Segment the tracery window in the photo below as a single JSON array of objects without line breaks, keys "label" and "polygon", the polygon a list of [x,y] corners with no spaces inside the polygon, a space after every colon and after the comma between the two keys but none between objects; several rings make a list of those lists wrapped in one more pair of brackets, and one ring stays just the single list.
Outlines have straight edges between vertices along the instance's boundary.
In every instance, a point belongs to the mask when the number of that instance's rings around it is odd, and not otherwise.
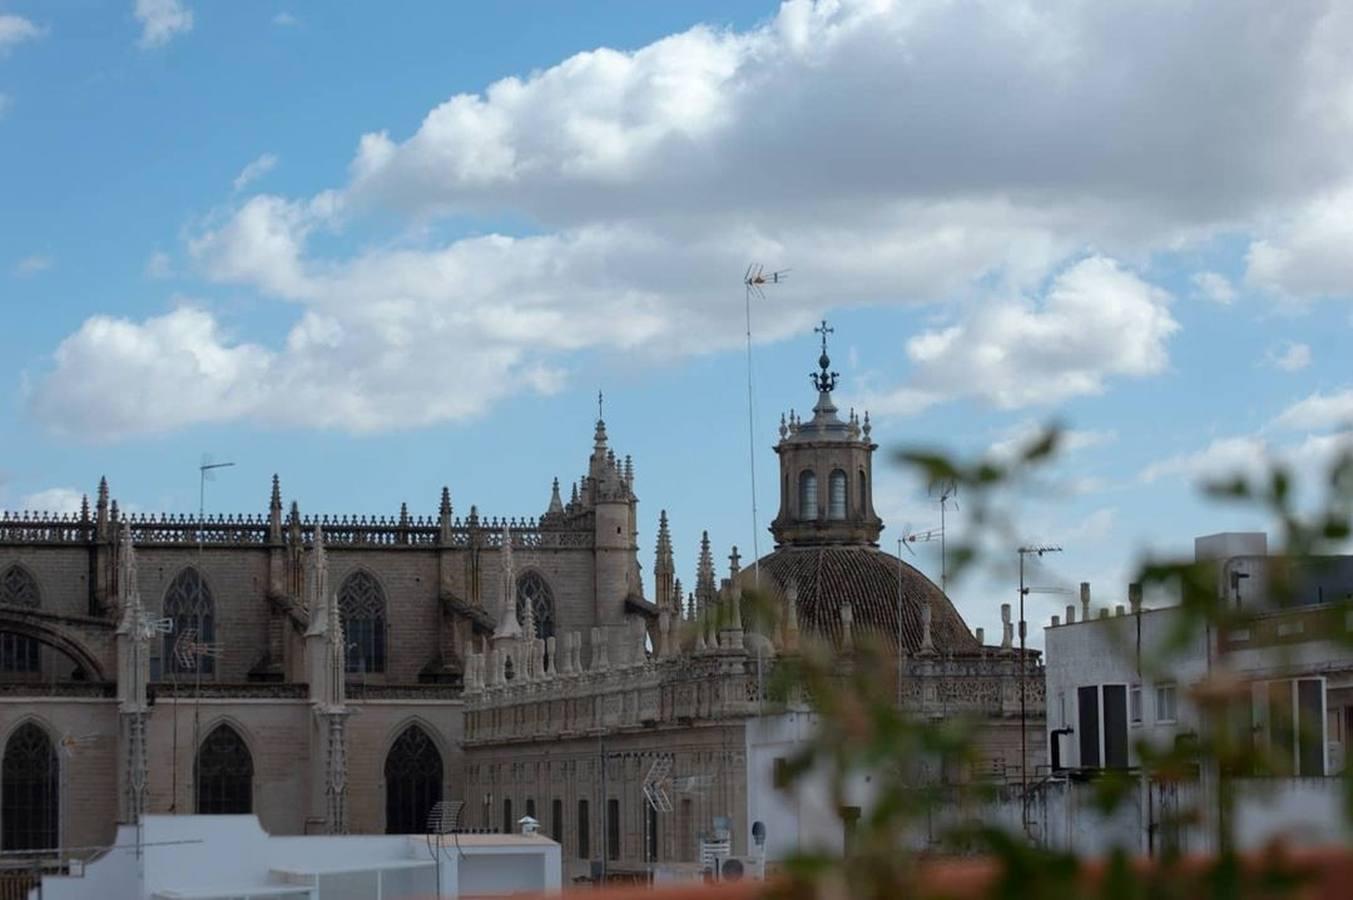
[{"label": "tracery window", "polygon": [[[0,674],[31,674],[40,672],[40,644],[35,638],[15,633],[0,633]],[[36,580],[29,571],[15,563],[0,573],[0,603],[35,608],[40,607],[40,594]]]},{"label": "tracery window", "polygon": [[198,751],[196,779],[197,785],[197,813],[202,814],[247,814],[252,812],[252,784],[253,768],[251,754],[238,732],[228,724],[220,724],[209,734]]},{"label": "tracery window", "polygon": [[339,603],[346,644],[346,669],[347,673],[385,672],[386,662],[385,594],[376,578],[368,572],[359,570],[349,575],[344,581],[340,590]]},{"label": "tracery window", "polygon": [[37,608],[40,604],[40,595],[37,582],[28,570],[15,563],[0,573],[0,603]]},{"label": "tracery window", "polygon": [[208,655],[176,652],[176,648],[182,649],[185,641],[210,645],[214,640],[214,605],[211,593],[206,581],[197,569],[190,567],[180,572],[174,579],[165,596],[162,614],[173,621],[173,629],[164,638],[162,665],[164,671],[173,674],[190,674],[200,671],[204,675],[214,675],[214,658]]},{"label": "tracery window", "polygon": [[517,581],[517,615],[519,623],[524,623],[528,602],[534,616],[535,626],[535,638],[546,639],[554,635],[553,604],[552,593],[547,582],[540,574],[534,571],[526,571]]},{"label": "tracery window", "polygon": [[814,520],[818,518],[818,503],[817,482],[815,473],[810,470],[804,470],[799,477],[799,518],[803,520]]},{"label": "tracery window", "polygon": [[443,767],[442,758],[431,737],[419,725],[409,725],[397,738],[386,757],[384,772],[386,787],[386,832],[392,834],[426,834],[429,816],[435,804],[442,800],[443,788]]},{"label": "tracery window", "polygon": [[842,469],[834,469],[829,476],[828,509],[828,518],[832,520],[842,520],[846,518],[847,510],[847,475]]},{"label": "tracery window", "polygon": [[17,728],[6,742],[0,776],[0,849],[7,851],[55,848],[58,844],[59,764],[54,745],[44,730],[34,723],[28,722]]}]

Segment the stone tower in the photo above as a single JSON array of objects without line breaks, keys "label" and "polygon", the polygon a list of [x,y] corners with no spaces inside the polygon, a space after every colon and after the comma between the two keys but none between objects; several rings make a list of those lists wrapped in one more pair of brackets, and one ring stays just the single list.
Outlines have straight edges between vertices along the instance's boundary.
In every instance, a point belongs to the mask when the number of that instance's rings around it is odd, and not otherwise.
[{"label": "stone tower", "polygon": [[637,499],[633,492],[633,464],[622,464],[608,445],[604,420],[597,418],[594,446],[589,462],[585,496],[592,506],[595,517],[595,621],[599,626],[610,628],[624,625],[627,597],[642,595],[642,588],[637,579]]},{"label": "stone tower", "polygon": [[852,410],[843,422],[831,397],[839,375],[831,370],[826,337],[833,331],[825,321],[816,330],[823,338],[818,371],[810,376],[819,396],[810,421],[804,423],[792,412],[781,421],[779,442],[774,449],[780,460],[780,508],[771,526],[777,547],[850,544],[876,546],[883,525],[872,504],[872,457],[877,445],[870,440],[871,428],[867,412],[862,423]]}]

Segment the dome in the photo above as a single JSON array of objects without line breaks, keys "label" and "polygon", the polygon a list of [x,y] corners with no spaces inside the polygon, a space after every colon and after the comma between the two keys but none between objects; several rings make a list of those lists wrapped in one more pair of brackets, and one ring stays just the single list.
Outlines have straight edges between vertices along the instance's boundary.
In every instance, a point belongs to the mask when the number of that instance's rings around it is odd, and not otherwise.
[{"label": "dome", "polygon": [[[981,646],[947,596],[919,570],[890,554],[870,546],[786,546],[760,559],[760,586],[782,599],[791,580],[797,585],[799,633],[824,637],[839,645],[842,635],[840,611],[843,602],[851,602],[853,615],[852,636],[856,644],[874,637],[894,647],[897,633],[899,579],[901,583],[902,640],[905,651],[916,654],[922,647],[922,608],[928,600],[931,607],[931,634],[933,647],[938,654],[977,655]],[[754,566],[741,570],[737,580],[744,591],[754,588],[756,575]]]}]

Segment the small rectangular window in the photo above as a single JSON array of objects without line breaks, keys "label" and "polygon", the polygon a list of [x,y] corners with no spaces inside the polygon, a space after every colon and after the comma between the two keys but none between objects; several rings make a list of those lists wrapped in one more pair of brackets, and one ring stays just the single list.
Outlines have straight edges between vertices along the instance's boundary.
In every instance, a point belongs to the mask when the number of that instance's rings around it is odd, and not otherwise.
[{"label": "small rectangular window", "polygon": [[609,860],[616,861],[621,858],[620,809],[618,799],[608,799],[607,804],[607,828],[606,832],[607,846],[607,855]]},{"label": "small rectangular window", "polygon": [[1111,768],[1126,768],[1129,762],[1127,731],[1127,695],[1126,685],[1103,685],[1103,700],[1104,766]]},{"label": "small rectangular window", "polygon": [[1142,699],[1142,689],[1140,685],[1132,685],[1129,692],[1129,723],[1134,726],[1141,725],[1143,720]]},{"label": "small rectangular window", "polygon": [[1160,723],[1174,723],[1177,718],[1177,686],[1173,683],[1164,683],[1156,686],[1156,713],[1155,722]]},{"label": "small rectangular window", "polygon": [[562,800],[558,799],[552,800],[551,815],[551,837],[557,843],[563,844],[563,807]]},{"label": "small rectangular window", "polygon": [[788,760],[783,757],[776,757],[773,761],[773,786],[778,790],[783,790],[789,787]]},{"label": "small rectangular window", "polygon": [[590,859],[590,813],[588,800],[579,800],[577,812],[577,856],[581,859]]},{"label": "small rectangular window", "polygon": [[1098,686],[1087,686],[1077,688],[1078,711],[1079,763],[1080,767],[1097,768],[1100,764],[1100,743],[1099,694]]}]

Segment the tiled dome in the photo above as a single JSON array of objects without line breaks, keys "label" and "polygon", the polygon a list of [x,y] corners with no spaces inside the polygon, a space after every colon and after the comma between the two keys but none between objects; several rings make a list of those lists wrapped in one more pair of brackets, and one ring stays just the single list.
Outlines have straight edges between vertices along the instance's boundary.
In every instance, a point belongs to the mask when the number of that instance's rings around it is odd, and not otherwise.
[{"label": "tiled dome", "polygon": [[[931,632],[933,647],[938,654],[978,654],[981,647],[947,596],[921,572],[892,555],[870,546],[782,547],[760,560],[761,585],[782,599],[791,580],[797,584],[799,629],[802,635],[816,635],[840,644],[842,633],[840,612],[843,602],[851,602],[853,616],[852,635],[856,644],[874,637],[894,647],[898,628],[898,598],[900,578],[903,648],[910,654],[922,649],[922,609],[928,599],[932,609]],[[753,588],[755,575],[753,566],[738,574],[744,592]]]}]

